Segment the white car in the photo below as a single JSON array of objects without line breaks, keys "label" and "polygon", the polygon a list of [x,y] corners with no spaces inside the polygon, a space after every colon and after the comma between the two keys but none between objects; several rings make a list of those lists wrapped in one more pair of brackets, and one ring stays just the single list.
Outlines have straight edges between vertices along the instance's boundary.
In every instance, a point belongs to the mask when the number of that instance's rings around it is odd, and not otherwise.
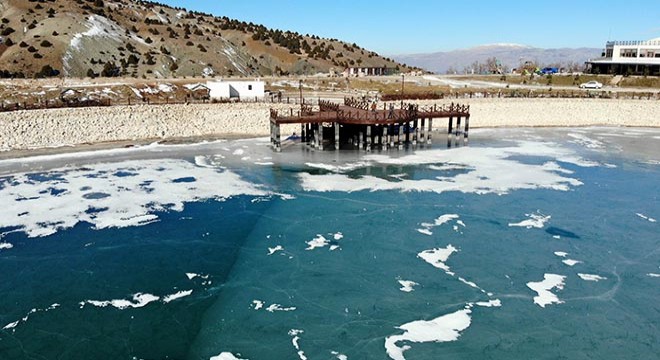
[{"label": "white car", "polygon": [[601,89],[603,86],[603,84],[596,81],[588,81],[590,82],[582,83],[579,87],[582,89]]}]

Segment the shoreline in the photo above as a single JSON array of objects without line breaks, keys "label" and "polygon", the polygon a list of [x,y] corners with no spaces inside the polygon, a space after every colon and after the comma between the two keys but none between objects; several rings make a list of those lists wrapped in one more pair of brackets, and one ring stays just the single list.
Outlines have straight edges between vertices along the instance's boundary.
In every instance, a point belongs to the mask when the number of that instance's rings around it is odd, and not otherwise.
[{"label": "shoreline", "polygon": [[[96,108],[52,109],[0,113],[0,159],[20,158],[58,153],[69,153],[139,146],[155,143],[166,144],[190,144],[207,141],[268,137],[269,108],[285,111],[298,106],[292,104],[250,103],[228,104],[150,105],[119,106]],[[660,128],[660,101],[648,100],[596,99],[489,99],[461,99],[459,103],[471,105],[471,128],[500,128],[621,127]],[[282,133],[285,137],[300,130],[298,125],[282,126]],[[422,105],[442,104],[453,102],[448,100],[410,101]],[[446,121],[435,121],[433,131],[446,132]]]}]

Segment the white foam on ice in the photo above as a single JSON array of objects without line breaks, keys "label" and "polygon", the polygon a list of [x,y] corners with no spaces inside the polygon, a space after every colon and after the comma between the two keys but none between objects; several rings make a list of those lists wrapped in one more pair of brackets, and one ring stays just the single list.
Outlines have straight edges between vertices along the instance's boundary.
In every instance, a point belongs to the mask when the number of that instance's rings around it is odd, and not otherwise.
[{"label": "white foam on ice", "polygon": [[585,135],[576,133],[568,133],[567,135],[572,138],[573,138],[572,142],[588,148],[591,149],[600,149],[604,148],[604,143],[600,141],[590,138]]},{"label": "white foam on ice", "polygon": [[400,291],[406,292],[410,292],[414,291],[414,286],[420,285],[419,284],[413,281],[407,280],[398,280],[398,281],[401,286]]},{"label": "white foam on ice", "polygon": [[420,228],[416,230],[421,233],[429,236],[433,235],[433,232],[426,228]]},{"label": "white foam on ice", "polygon": [[482,307],[501,307],[502,305],[500,300],[498,299],[494,299],[486,302],[476,302],[475,305]]},{"label": "white foam on ice", "polygon": [[268,254],[269,256],[274,254],[275,253],[279,251],[283,251],[285,249],[280,245],[278,245],[272,248],[269,247],[268,250]]},{"label": "white foam on ice", "polygon": [[[330,245],[330,250],[333,251],[339,249],[339,246],[335,244],[331,244],[331,240],[320,234],[317,234],[315,238],[305,243],[309,246],[304,250],[313,250],[317,248],[321,248]],[[335,241],[341,240],[345,236],[340,232],[335,233],[330,233],[327,235]]]},{"label": "white foam on ice", "polygon": [[444,248],[437,248],[423,251],[417,254],[422,259],[433,266],[440,269],[453,276],[454,275],[451,271],[448,265],[445,264],[450,255],[459,250],[450,244]]},{"label": "white foam on ice", "polygon": [[46,180],[34,180],[27,172],[9,176],[0,192],[0,201],[3,205],[3,215],[0,219],[0,228],[18,227],[30,237],[48,236],[60,230],[70,228],[81,222],[91,223],[94,229],[116,228],[145,225],[158,219],[154,212],[165,211],[183,211],[184,203],[209,199],[220,201],[240,195],[263,196],[269,194],[258,186],[243,180],[233,172],[201,167],[184,160],[161,159],[157,160],[136,160],[105,164],[97,164],[82,168],[65,168],[48,172]]},{"label": "white foam on ice", "polygon": [[304,353],[305,352],[301,350],[299,343],[300,339],[300,334],[304,333],[304,331],[303,330],[295,329],[291,329],[288,333],[292,338],[292,343],[297,352],[298,355],[300,360],[307,360],[307,358]]},{"label": "white foam on ice", "polygon": [[34,308],[29,311],[25,316],[18,320],[14,322],[10,323],[6,325],[1,329],[6,330],[10,330],[15,331],[15,328],[22,323],[24,323],[28,321],[31,315],[36,313],[43,312],[48,312],[56,309],[60,307],[61,305],[57,303],[55,303],[44,309],[40,309]]},{"label": "white foam on ice", "polygon": [[405,345],[401,346],[397,345],[400,342],[424,343],[429,342],[434,342],[438,343],[443,342],[456,341],[460,336],[462,332],[470,326],[471,322],[471,317],[470,315],[472,311],[470,306],[466,306],[465,308],[452,313],[441,316],[431,320],[419,320],[407,323],[396,328],[403,330],[403,334],[386,337],[385,342],[385,348],[389,357],[394,360],[405,360],[404,352],[410,349],[411,345]]},{"label": "white foam on ice", "polygon": [[562,290],[564,286],[565,276],[545,273],[544,276],[544,280],[539,282],[528,282],[527,285],[530,289],[536,292],[538,294],[534,298],[534,303],[535,303],[544,308],[548,305],[555,303],[557,304],[564,303],[555,294],[550,291],[554,288]]},{"label": "white foam on ice", "polygon": [[[388,178],[383,178],[367,175],[355,178],[341,173],[322,174],[316,175],[305,173],[298,174],[304,190],[321,192],[338,191],[348,192],[363,191],[381,191],[396,190],[406,192],[412,191],[441,193],[449,191],[482,194],[506,194],[517,189],[550,189],[567,191],[573,186],[583,185],[579,180],[564,176],[556,166],[552,167],[522,163],[512,158],[520,156],[535,156],[552,158],[556,161],[570,163],[580,166],[597,166],[597,163],[589,162],[576,156],[574,152],[557,144],[531,141],[519,141],[515,147],[486,148],[468,147],[451,149],[419,151],[413,154],[399,157],[391,157],[387,155],[369,155],[364,157],[361,163],[342,165],[347,166],[395,165],[394,166],[434,164],[452,162],[464,165],[469,171],[449,177],[441,176],[431,179],[423,179],[419,180],[403,179],[392,181]],[[335,169],[338,165],[332,165]]]},{"label": "white foam on ice", "polygon": [[309,246],[304,250],[313,250],[317,248],[321,248],[327,246],[330,242],[323,235],[317,234],[315,238],[313,240],[306,242]]},{"label": "white foam on ice", "polygon": [[555,255],[559,257],[563,257],[564,258],[568,256],[568,253],[559,251],[554,252],[554,256]]},{"label": "white foam on ice", "polygon": [[132,296],[132,300],[120,299],[109,300],[105,301],[91,300],[86,300],[79,303],[82,309],[86,304],[92,305],[98,307],[107,307],[109,306],[114,307],[120,310],[124,310],[130,308],[140,308],[145,306],[153,302],[160,300],[160,297],[151,294],[137,293]]},{"label": "white foam on ice", "polygon": [[331,351],[331,354],[335,356],[339,360],[348,360],[348,358],[347,356],[336,351]]},{"label": "white foam on ice", "polygon": [[187,290],[183,291],[180,291],[173,294],[167,295],[163,297],[163,302],[165,303],[169,303],[176,300],[189,296],[193,293],[193,290]]},{"label": "white foam on ice", "polygon": [[542,214],[539,213],[535,214],[524,214],[530,218],[517,223],[509,223],[508,226],[513,227],[524,227],[528,229],[535,228],[543,228],[547,222],[551,219],[551,216],[546,216]]},{"label": "white foam on ice", "polygon": [[233,155],[240,156],[244,155],[244,149],[236,149],[233,153]]},{"label": "white foam on ice", "polygon": [[[445,214],[435,219],[433,223],[421,223],[421,228],[417,229],[417,231],[423,234],[427,235],[431,235],[433,234],[431,230],[432,228],[437,227],[449,222],[449,221],[454,220],[459,219],[459,215],[455,214]],[[463,222],[459,220],[457,220],[457,224],[459,223],[465,226]]]},{"label": "white foam on ice", "polygon": [[588,281],[592,281],[597,282],[601,280],[607,280],[607,277],[603,277],[598,275],[593,274],[589,274],[580,273],[576,274],[583,280]]},{"label": "white foam on ice", "polygon": [[655,278],[660,278],[660,274],[654,273],[647,273],[647,276]]},{"label": "white foam on ice", "polygon": [[653,223],[657,222],[657,220],[653,218],[652,218],[640,213],[636,213],[637,216],[643,219]]},{"label": "white foam on ice", "polygon": [[577,264],[582,262],[577,260],[571,259],[566,259],[561,261],[568,266],[572,267]]},{"label": "white foam on ice", "polygon": [[211,357],[209,360],[249,360],[236,357],[235,355],[229,352],[223,352],[219,354],[219,355]]},{"label": "white foam on ice", "polygon": [[13,245],[10,243],[2,242],[4,243],[0,243],[0,250],[7,250],[13,248]]},{"label": "white foam on ice", "polygon": [[370,163],[366,162],[361,162],[342,164],[335,164],[313,163],[308,163],[310,162],[304,164],[310,168],[315,168],[337,173],[344,173],[352,171],[361,168],[370,166]]},{"label": "white foam on ice", "polygon": [[282,305],[278,304],[270,304],[265,310],[272,313],[277,311],[280,312],[286,312],[295,311],[296,309],[296,307],[283,307]]},{"label": "white foam on ice", "polygon": [[255,310],[259,310],[264,307],[264,302],[260,300],[253,300],[252,302],[254,311]]}]

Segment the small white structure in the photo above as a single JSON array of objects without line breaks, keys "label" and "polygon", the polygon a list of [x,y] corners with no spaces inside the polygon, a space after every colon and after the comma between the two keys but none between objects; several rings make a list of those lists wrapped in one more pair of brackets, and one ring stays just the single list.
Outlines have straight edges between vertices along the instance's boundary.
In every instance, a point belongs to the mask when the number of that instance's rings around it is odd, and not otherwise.
[{"label": "small white structure", "polygon": [[258,80],[254,81],[210,81],[205,84],[210,90],[210,98],[219,100],[222,99],[253,99],[262,100],[264,96],[265,85],[263,81]]}]

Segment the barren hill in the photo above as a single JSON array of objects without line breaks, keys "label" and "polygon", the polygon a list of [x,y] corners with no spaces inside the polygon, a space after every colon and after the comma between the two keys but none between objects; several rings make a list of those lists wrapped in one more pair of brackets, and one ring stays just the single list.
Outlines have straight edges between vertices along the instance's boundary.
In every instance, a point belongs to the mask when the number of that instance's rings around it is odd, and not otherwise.
[{"label": "barren hill", "polygon": [[489,44],[475,47],[444,52],[392,56],[396,60],[437,73],[454,72],[463,72],[466,68],[470,68],[474,62],[485,62],[489,58],[495,58],[500,61],[505,69],[515,68],[525,61],[531,61],[543,66],[554,65],[561,67],[573,67],[584,68],[584,62],[600,55],[602,49],[592,48],[570,48],[546,49],[514,44]]},{"label": "barren hill", "polygon": [[237,75],[252,76],[266,75],[307,74],[333,71],[340,72],[349,66],[374,66],[403,67],[397,63],[353,44],[287,31],[272,29],[259,25],[144,1],[116,0],[0,0],[0,77],[43,77],[61,74],[71,77],[100,76],[123,76],[165,78],[187,76]]}]

